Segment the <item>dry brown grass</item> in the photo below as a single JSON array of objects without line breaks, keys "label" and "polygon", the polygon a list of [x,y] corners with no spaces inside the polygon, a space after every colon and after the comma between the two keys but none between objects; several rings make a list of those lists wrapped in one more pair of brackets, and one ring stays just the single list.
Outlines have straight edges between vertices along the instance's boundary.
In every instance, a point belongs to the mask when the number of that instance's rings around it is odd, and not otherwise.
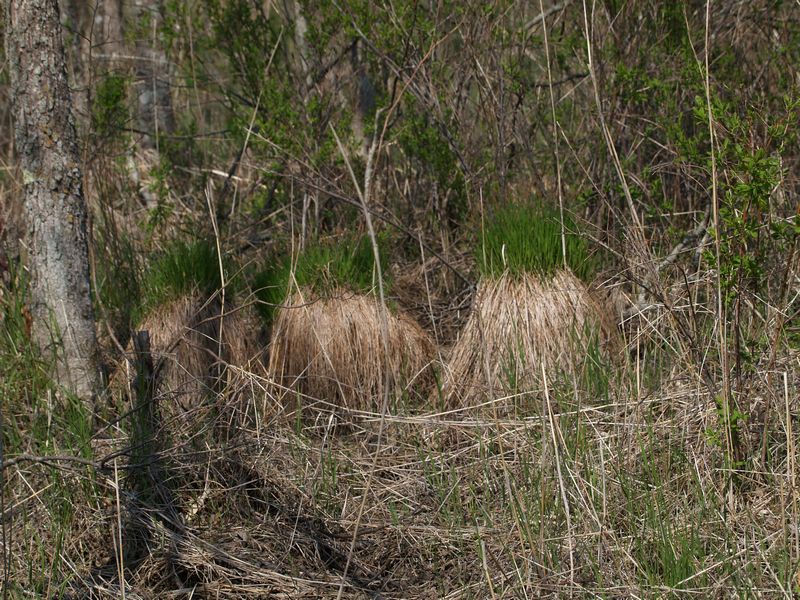
[{"label": "dry brown grass", "polygon": [[[314,398],[351,410],[375,410],[386,390],[391,395],[399,393],[407,386],[424,381],[435,352],[433,341],[417,322],[402,312],[395,313],[383,307],[372,297],[338,290],[326,298],[315,297],[311,292],[294,294],[278,312],[273,326],[269,372],[283,387],[294,389]],[[381,322],[385,315],[388,323],[388,339],[384,346]]]},{"label": "dry brown grass", "polygon": [[[466,322],[470,301],[472,296],[470,288],[454,275],[453,271],[436,258],[429,258],[422,262],[393,264],[391,268],[392,286],[392,299],[430,333],[439,347],[439,357],[441,361],[442,350],[452,346]],[[468,272],[474,266],[463,256],[452,257],[451,264],[461,272]]]},{"label": "dry brown grass", "polygon": [[542,366],[551,373],[556,369],[567,369],[581,359],[582,353],[596,334],[601,347],[607,347],[613,336],[613,325],[606,312],[582,282],[569,271],[559,271],[552,278],[544,279],[530,274],[517,277],[506,274],[497,279],[480,282],[470,316],[454,347],[445,371],[443,393],[449,407],[461,406],[487,395],[511,393],[536,385],[541,380]]},{"label": "dry brown grass", "polygon": [[[152,311],[137,328],[149,332],[151,353],[156,372],[156,390],[160,411],[165,424],[175,436],[186,429],[180,425],[191,421],[197,424],[211,406],[210,395],[217,385],[216,380],[221,377],[227,380],[237,377],[237,372],[247,371],[259,374],[264,374],[263,353],[259,322],[251,307],[238,307],[232,303],[227,303],[222,319],[220,302],[215,298],[206,300],[195,294],[182,297]],[[112,388],[118,391],[135,377],[134,361],[124,365],[112,378]],[[130,342],[126,351],[129,358],[134,356]]]},{"label": "dry brown grass", "polygon": [[144,320],[137,329],[149,331],[152,358],[157,370],[158,383],[157,388],[163,399],[160,404],[165,413],[173,414],[177,412],[185,415],[191,413],[201,405],[211,388],[212,367],[215,363],[217,331],[215,319],[220,309],[216,301],[205,302],[198,295],[190,295],[176,300],[154,310]]},{"label": "dry brown grass", "polygon": [[265,374],[265,340],[262,334],[262,324],[254,309],[252,304],[241,306],[235,303],[227,303],[221,322],[214,324],[223,342],[219,354],[225,364],[261,375]]},{"label": "dry brown grass", "polygon": [[[792,532],[794,492],[787,484],[794,455],[786,453],[792,438],[782,435],[792,424],[774,421],[776,455],[769,466],[769,484],[750,481],[728,495],[720,467],[721,448],[708,446],[706,432],[717,422],[713,403],[689,379],[671,380],[647,398],[623,389],[600,407],[581,390],[553,396],[554,415],[521,419],[455,419],[435,413],[389,416],[384,426],[385,445],[376,468],[372,443],[380,426],[377,419],[360,421],[357,435],[324,437],[297,430],[295,423],[268,421],[242,430],[234,445],[207,437],[201,449],[169,448],[163,476],[172,491],[172,505],[181,516],[179,527],[170,524],[168,506],[160,499],[124,493],[117,508],[114,472],[107,468],[90,480],[97,489],[92,501],[77,495],[92,487],[84,469],[65,469],[60,477],[73,493],[61,502],[75,502],[74,520],[59,525],[65,537],[51,579],[70,582],[70,598],[120,598],[122,585],[115,566],[118,513],[120,509],[124,549],[144,548],[135,560],[130,555],[124,583],[127,598],[209,597],[216,598],[336,598],[341,584],[344,598],[399,600],[409,598],[581,598],[666,597],[728,598],[732,589],[756,590],[765,598],[790,597],[780,591],[786,576],[774,573],[794,545]],[[54,543],[51,505],[33,498],[27,484],[53,502],[52,470],[25,463],[8,469],[18,490],[11,498],[16,513],[9,541],[13,591],[25,589],[31,541],[50,551]],[[671,555],[693,557],[682,572],[671,561]],[[664,584],[652,574],[686,580],[681,587]],[[349,567],[344,571],[357,522],[361,522]],[[798,399],[790,396],[785,410],[795,415]],[[126,459],[119,457],[121,485],[125,485]],[[117,449],[96,447],[97,461]],[[133,441],[124,437],[116,441],[122,449]],[[731,551],[726,540],[742,540]],[[366,494],[365,512],[359,517],[359,507]],[[573,520],[564,516],[567,503]],[[784,394],[782,381],[774,392]]]}]

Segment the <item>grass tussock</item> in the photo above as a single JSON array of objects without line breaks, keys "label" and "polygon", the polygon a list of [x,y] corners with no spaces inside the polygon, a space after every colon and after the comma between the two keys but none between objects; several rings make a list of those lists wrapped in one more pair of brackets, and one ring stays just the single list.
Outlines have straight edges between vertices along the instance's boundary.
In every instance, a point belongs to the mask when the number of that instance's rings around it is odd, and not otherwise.
[{"label": "grass tussock", "polygon": [[493,394],[514,393],[531,387],[541,380],[542,366],[549,372],[569,368],[586,355],[592,345],[608,343],[612,329],[603,310],[583,283],[572,272],[561,270],[548,278],[526,273],[505,273],[498,278],[485,280],[480,283],[470,316],[454,347],[445,372],[444,395],[449,405],[456,406]]},{"label": "grass tussock", "polygon": [[479,271],[483,277],[497,278],[504,274],[519,276],[532,272],[542,277],[550,277],[566,266],[581,280],[588,281],[596,268],[597,259],[591,254],[587,238],[581,235],[575,222],[567,213],[562,218],[558,210],[543,204],[513,203],[496,208],[488,219],[476,248],[476,255]]},{"label": "grass tussock", "polygon": [[[372,297],[345,291],[322,298],[308,290],[293,296],[277,312],[273,326],[269,370],[273,377],[285,387],[300,391],[308,396],[351,410],[375,410],[387,390],[391,397],[403,392],[407,385],[424,380],[434,354],[434,345],[430,337],[412,318],[401,312],[393,313]],[[384,344],[382,322],[385,318],[388,327],[387,338]]]},{"label": "grass tussock", "polygon": [[[313,244],[295,256],[288,256],[256,274],[253,281],[253,288],[259,301],[258,309],[265,322],[271,323],[278,308],[292,291],[301,288],[311,290],[316,296],[323,297],[336,293],[342,288],[365,294],[372,293],[377,287],[377,272],[372,245],[368,236],[362,236]],[[388,292],[392,287],[386,258],[388,254],[383,237],[378,236],[378,243],[384,277],[384,289]]]},{"label": "grass tussock", "polygon": [[[156,370],[157,392],[165,424],[174,421],[199,424],[199,412],[208,408],[210,395],[217,379],[227,373],[229,365],[259,374],[264,372],[259,322],[252,309],[248,307],[240,308],[229,302],[222,314],[220,302],[214,297],[208,300],[195,294],[182,297],[155,308],[144,319],[137,329],[149,331],[151,353]],[[133,348],[129,343],[127,355],[133,357]]]},{"label": "grass tussock", "polygon": [[[166,422],[176,418],[183,422],[192,417],[196,410],[204,404],[212,384],[211,378],[217,349],[215,342],[218,338],[215,321],[220,309],[216,301],[206,302],[197,294],[177,298],[153,309],[142,320],[137,329],[149,331],[150,337],[150,351],[156,371],[158,397]],[[133,356],[133,348],[131,342],[126,351],[127,356]],[[130,377],[136,375],[131,368]]]},{"label": "grass tussock", "polygon": [[135,308],[132,321],[138,324],[158,307],[163,306],[194,293],[210,295],[221,287],[221,278],[218,254],[215,245],[205,240],[184,241],[180,240],[173,243],[151,261],[142,279],[139,306]]}]

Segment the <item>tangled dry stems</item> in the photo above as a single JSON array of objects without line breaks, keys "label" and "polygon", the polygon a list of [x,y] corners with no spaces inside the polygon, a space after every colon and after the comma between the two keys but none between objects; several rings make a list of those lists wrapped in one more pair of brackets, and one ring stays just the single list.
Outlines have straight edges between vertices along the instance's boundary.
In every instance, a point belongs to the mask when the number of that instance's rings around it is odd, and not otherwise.
[{"label": "tangled dry stems", "polygon": [[[599,400],[576,384],[573,394],[551,390],[553,414],[496,419],[473,407],[447,414],[431,411],[387,417],[379,461],[373,464],[378,423],[364,418],[341,436],[314,436],[290,422],[269,418],[277,402],[268,378],[231,367],[237,376],[226,380],[202,445],[172,444],[163,454],[162,485],[172,493],[171,505],[161,500],[141,506],[136,494],[122,494],[120,509],[116,507],[113,471],[93,477],[101,503],[77,502],[63,552],[71,561],[57,577],[70,578],[77,597],[118,598],[124,586],[128,598],[191,594],[222,598],[335,597],[341,584],[344,598],[519,597],[658,597],[673,593],[663,582],[695,597],[727,597],[732,581],[776,598],[781,584],[776,575],[784,547],[792,545],[795,492],[787,483],[794,468],[789,433],[798,398],[786,397],[786,419],[779,413],[773,422],[771,463],[763,466],[763,474],[778,485],[764,485],[753,473],[732,493],[720,471],[721,448],[709,442],[708,432],[718,424],[714,403],[683,370],[672,371],[647,398],[620,384]],[[26,536],[51,541],[36,525],[47,521],[49,507],[23,494],[11,503],[30,512],[10,541],[12,562],[25,555]],[[124,548],[132,552],[124,580],[120,581],[108,532],[115,531],[118,509],[122,514]],[[47,471],[23,465],[13,473],[38,490],[51,485]],[[197,305],[188,300],[161,313],[175,327],[179,315],[196,324]],[[344,567],[368,476],[373,478],[347,574]],[[185,325],[171,335],[154,335],[154,347],[166,348],[197,330]],[[63,473],[64,483],[77,490],[90,481],[84,470]],[[669,571],[670,552],[691,566],[687,575]],[[795,358],[775,367],[789,374],[788,389],[796,387]],[[112,448],[97,448],[98,457],[135,443],[123,435]],[[235,439],[213,435],[234,420],[239,430]],[[248,419],[230,417],[243,408],[258,414]],[[119,465],[122,484],[129,467],[121,456]],[[783,399],[783,381],[776,381],[773,393]],[[179,514],[180,527],[170,526],[169,514]],[[15,581],[25,570],[12,564]],[[646,573],[661,573],[649,583]]]},{"label": "tangled dry stems", "polygon": [[[106,533],[116,521],[115,511],[81,503],[66,552],[81,577],[73,582],[75,590],[91,590],[91,598],[117,598],[123,585],[129,597],[154,598],[187,590],[218,598],[334,598],[343,583],[345,598],[424,598],[527,597],[661,596],[668,592],[658,581],[649,586],[640,574],[650,560],[661,560],[666,527],[671,545],[696,537],[705,554],[695,556],[692,572],[705,573],[678,586],[689,596],[727,597],[732,572],[765,573],[753,586],[769,596],[778,590],[770,574],[791,508],[793,492],[784,486],[769,495],[757,484],[739,489],[729,505],[703,431],[716,420],[707,398],[698,411],[697,392],[690,382],[675,381],[658,396],[636,403],[621,395],[600,410],[558,398],[555,418],[487,420],[476,410],[462,421],[446,420],[432,412],[410,421],[389,416],[385,432],[386,440],[347,576],[343,569],[367,477],[372,469],[372,449],[362,441],[376,434],[377,423],[365,424],[358,435],[310,438],[287,423],[271,422],[243,429],[235,446],[208,438],[201,453],[181,446],[170,451],[169,483],[183,524],[173,530],[162,522],[168,507],[158,504],[125,513],[124,541],[134,526],[148,531],[147,552],[130,569],[124,583],[115,576],[114,553]],[[565,500],[574,512],[570,527],[565,520],[556,461],[558,455],[569,472]],[[33,502],[26,528],[47,515],[47,506]],[[790,467],[785,456],[768,469],[777,478]],[[79,488],[85,473],[65,473],[65,482]],[[100,477],[101,496],[114,496],[111,480]],[[666,401],[671,410],[648,419]],[[725,548],[725,539],[737,539],[738,548]],[[697,551],[677,546],[675,553]],[[25,478],[37,472],[23,467]],[[481,557],[492,557],[488,570]],[[47,484],[33,477],[34,486]]]}]

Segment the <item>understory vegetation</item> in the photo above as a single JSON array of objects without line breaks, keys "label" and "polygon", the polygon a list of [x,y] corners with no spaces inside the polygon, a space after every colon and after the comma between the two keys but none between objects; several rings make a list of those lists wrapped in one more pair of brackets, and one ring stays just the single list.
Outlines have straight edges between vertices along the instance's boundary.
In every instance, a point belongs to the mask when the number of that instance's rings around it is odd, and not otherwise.
[{"label": "understory vegetation", "polygon": [[800,320],[800,5],[788,0],[539,2],[193,1],[99,2],[96,9],[64,0],[62,22],[91,223],[92,284],[101,357],[108,384],[93,412],[51,380],[53,357],[39,354],[32,343],[21,200],[26,175],[15,164],[6,60],[0,70],[0,150],[0,520],[3,598],[792,598],[800,595]]}]

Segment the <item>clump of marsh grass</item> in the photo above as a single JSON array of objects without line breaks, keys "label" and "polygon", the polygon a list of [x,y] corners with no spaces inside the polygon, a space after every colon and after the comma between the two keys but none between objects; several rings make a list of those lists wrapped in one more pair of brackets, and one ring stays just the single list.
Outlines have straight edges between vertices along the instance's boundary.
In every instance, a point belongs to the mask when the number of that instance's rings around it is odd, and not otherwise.
[{"label": "clump of marsh grass", "polygon": [[[237,378],[244,372],[264,374],[262,359],[263,347],[260,343],[260,322],[250,307],[238,307],[232,301],[226,304],[224,311],[218,297],[213,296],[209,299],[195,293],[178,298],[153,309],[138,326],[138,330],[147,330],[150,335],[150,351],[156,370],[156,393],[164,422],[174,440],[178,441],[194,431],[195,426],[203,426],[213,404],[210,398],[211,392]],[[135,358],[130,342],[125,352],[129,358]],[[135,377],[132,367],[127,370],[128,379]],[[121,373],[116,376],[117,382],[111,385],[119,387]]]},{"label": "clump of marsh grass", "polygon": [[210,296],[221,287],[221,278],[219,261],[215,245],[209,241],[199,239],[190,241],[179,240],[172,243],[163,251],[157,254],[150,262],[142,279],[139,304],[134,310],[132,321],[138,323],[159,306],[164,306],[175,300],[196,293]]},{"label": "clump of marsh grass", "polygon": [[557,210],[541,204],[517,203],[499,207],[489,218],[475,248],[479,271],[484,278],[496,278],[508,273],[514,276],[533,273],[543,278],[551,276],[559,270],[566,268],[584,281],[590,279],[597,265],[597,259],[592,255],[586,238],[581,235],[574,220],[568,215],[563,216],[563,248],[562,243],[562,220]]},{"label": "clump of marsh grass", "polygon": [[613,329],[602,307],[582,279],[590,276],[594,267],[586,241],[572,232],[565,234],[563,245],[561,227],[556,212],[544,208],[525,205],[512,205],[496,212],[485,227],[477,254],[479,269],[482,275],[468,320],[452,351],[444,377],[443,394],[448,405],[457,406],[484,396],[516,392],[533,387],[540,380],[543,368],[551,373],[567,369],[598,344],[602,347],[610,339]]},{"label": "clump of marsh grass", "polygon": [[611,335],[611,328],[603,312],[584,283],[569,271],[561,270],[546,278],[531,273],[522,273],[516,276],[506,272],[498,278],[484,280],[479,285],[470,316],[454,347],[445,373],[444,394],[451,406],[470,401],[480,396],[512,393],[532,387],[540,380],[542,366],[551,373],[575,363],[594,344],[605,344]]},{"label": "clump of marsh grass", "polygon": [[291,389],[341,408],[356,410],[376,409],[385,392],[395,395],[402,392],[409,382],[430,379],[422,374],[430,364],[434,353],[433,340],[409,315],[382,305],[374,293],[376,272],[373,252],[367,237],[338,244],[309,248],[294,260],[288,260],[271,275],[271,287],[260,292],[272,324],[269,367],[270,375],[285,389]]},{"label": "clump of marsh grass", "polygon": [[[370,293],[377,287],[377,273],[372,246],[368,236],[346,238],[338,242],[319,243],[311,245],[295,256],[289,256],[256,274],[253,281],[253,288],[258,301],[258,311],[267,323],[271,323],[282,302],[297,289],[306,289],[319,296],[325,296],[340,287],[345,287],[353,292]],[[387,254],[383,237],[378,239],[380,251],[382,272],[384,276],[384,288],[388,291],[391,285],[385,258]]]},{"label": "clump of marsh grass", "polygon": [[[412,318],[403,313],[394,313],[380,303],[375,297],[342,290],[321,298],[299,292],[291,297],[279,311],[274,322],[269,370],[286,387],[294,388],[311,397],[338,404],[352,410],[368,410],[377,408],[388,384],[392,392],[400,391],[408,383],[424,375],[434,355],[434,346],[430,337]],[[386,344],[382,336],[382,322],[385,318],[388,325]]]},{"label": "clump of marsh grass", "polygon": [[[219,291],[223,280],[215,244],[202,240],[174,242],[152,260],[142,279],[142,293],[132,319],[137,330],[147,330],[150,335],[150,349],[156,369],[156,388],[165,422],[202,423],[197,412],[209,409],[209,394],[230,365],[260,372],[260,324],[251,306],[240,306],[230,296],[223,305]],[[126,355],[133,356],[132,344],[128,343]],[[182,431],[181,427],[170,427],[175,431]]]},{"label": "clump of marsh grass", "polygon": [[[140,322],[136,329],[149,332],[151,356],[156,369],[156,396],[166,424],[176,421],[183,425],[190,420],[195,420],[197,411],[204,405],[212,386],[212,374],[216,358],[219,305],[216,300],[206,301],[196,293],[180,297],[153,308]],[[137,362],[133,359],[128,367],[112,379],[112,387],[118,386],[123,372],[130,381],[135,377],[134,366]],[[126,355],[134,359],[134,353],[131,341],[126,349]],[[172,431],[180,431],[180,426],[168,428]]]}]

